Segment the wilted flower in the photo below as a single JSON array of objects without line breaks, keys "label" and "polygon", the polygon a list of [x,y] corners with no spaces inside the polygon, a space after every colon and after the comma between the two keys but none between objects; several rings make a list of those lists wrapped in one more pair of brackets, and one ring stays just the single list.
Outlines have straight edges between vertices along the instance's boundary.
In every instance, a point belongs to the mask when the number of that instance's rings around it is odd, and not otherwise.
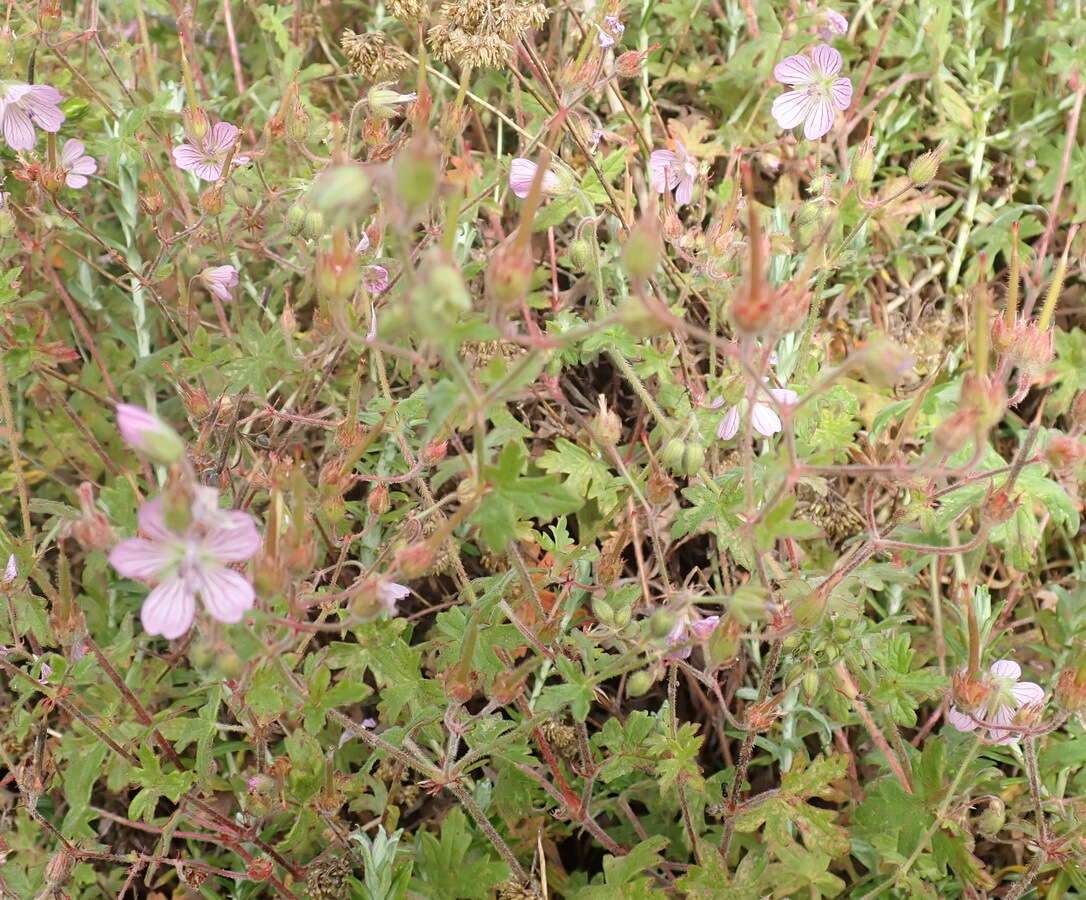
[{"label": "wilted flower", "polygon": [[848,31],[848,20],[842,15],[833,9],[824,9],[818,13],[816,20],[818,34],[823,41],[830,42],[834,37],[846,35]]},{"label": "wilted flower", "polygon": [[604,18],[603,26],[596,25],[598,33],[597,40],[598,45],[602,48],[608,48],[614,45],[622,36],[626,27],[617,16],[609,15]]},{"label": "wilted flower", "polygon": [[60,162],[61,168],[65,175],[65,182],[68,187],[78,189],[85,187],[88,182],[86,176],[93,174],[97,171],[97,164],[95,160],[84,152],[85,148],[82,142],[74,139],[70,139],[65,142],[60,155]]},{"label": "wilted flower", "polygon": [[675,149],[654,150],[650,155],[649,166],[651,188],[660,193],[673,190],[676,204],[681,205],[689,203],[692,198],[694,180],[697,175],[697,165],[680,142],[674,140],[670,142]]},{"label": "wilted flower", "polygon": [[[754,430],[765,438],[782,431],[782,421],[774,408],[768,403],[756,400],[751,406],[751,423]],[[717,435],[720,440],[730,440],[738,433],[742,415],[742,408],[746,407],[748,401],[744,400],[729,409],[718,426]],[[792,406],[798,403],[798,393],[789,389],[768,388],[768,392],[779,406]]]},{"label": "wilted flower", "polygon": [[190,524],[182,532],[174,531],[166,525],[163,497],[144,503],[138,512],[139,529],[146,536],[121,541],[109,554],[110,563],[122,576],[159,583],[148,595],[141,608],[141,619],[146,632],[174,639],[184,634],[193,622],[197,595],[213,618],[225,623],[238,623],[254,601],[253,587],[245,577],[229,568],[229,564],[246,561],[258,551],[261,541],[253,517],[244,511],[215,509],[215,515],[209,518],[193,505]]},{"label": "wilted flower", "polygon": [[1021,734],[994,726],[1011,725],[1020,707],[1042,703],[1045,695],[1044,689],[1034,682],[1017,681],[1022,672],[1019,663],[1005,659],[994,662],[990,668],[991,690],[983,704],[963,712],[953,706],[947,713],[947,721],[959,731],[968,732],[981,727],[988,727],[988,741],[1000,744],[1009,744],[1017,742]]},{"label": "wilted flower", "polygon": [[50,85],[7,84],[0,102],[0,125],[5,141],[12,150],[23,151],[32,149],[36,140],[34,125],[48,132],[57,132],[67,116],[58,108],[62,98],[61,92]]},{"label": "wilted flower", "polygon": [[[528,196],[538,168],[537,164],[527,158],[515,158],[510,165],[509,179],[509,187],[518,198],[523,199]],[[542,191],[546,194],[555,194],[561,191],[561,181],[556,173],[549,169],[544,172],[542,179]]]},{"label": "wilted flower", "polygon": [[130,447],[157,463],[167,465],[180,461],[184,454],[184,443],[175,431],[160,418],[138,405],[122,403],[117,405],[117,425],[122,437]]},{"label": "wilted flower", "polygon": [[203,270],[200,275],[200,279],[211,293],[219,299],[225,302],[229,302],[234,298],[230,290],[239,283],[239,272],[232,264],[215,267],[210,267]]},{"label": "wilted flower", "polygon": [[[239,127],[227,122],[219,122],[214,125],[206,137],[202,140],[191,139],[192,143],[184,143],[173,148],[172,154],[175,164],[181,169],[192,172],[199,178],[206,181],[217,181],[221,176],[226,159],[240,132]],[[234,155],[232,165],[240,165],[248,162],[250,157]]]},{"label": "wilted flower", "polygon": [[410,589],[403,585],[393,582],[383,580],[378,583],[377,594],[378,599],[389,615],[396,615],[398,602],[411,594]]},{"label": "wilted flower", "polygon": [[364,286],[368,293],[376,295],[384,292],[389,287],[390,281],[390,277],[387,269],[379,265],[368,265],[363,267],[362,273]]},{"label": "wilted flower", "polygon": [[851,102],[853,89],[850,79],[843,77],[836,77],[842,66],[842,55],[829,45],[821,44],[813,49],[809,55],[799,54],[788,57],[774,67],[775,80],[794,88],[776,98],[772,106],[772,114],[780,128],[791,129],[803,122],[805,138],[818,139],[829,131],[833,122],[834,110],[846,110]]}]

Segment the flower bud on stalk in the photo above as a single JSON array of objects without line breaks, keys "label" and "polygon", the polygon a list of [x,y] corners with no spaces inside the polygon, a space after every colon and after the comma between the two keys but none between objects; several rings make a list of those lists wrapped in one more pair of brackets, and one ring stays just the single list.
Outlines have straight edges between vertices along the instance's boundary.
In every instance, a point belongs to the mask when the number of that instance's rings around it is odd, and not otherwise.
[{"label": "flower bud on stalk", "polygon": [[874,138],[868,137],[857,147],[852,160],[850,176],[858,185],[867,185],[872,180],[874,173]]},{"label": "flower bud on stalk", "polygon": [[908,177],[913,184],[920,187],[930,183],[937,175],[939,166],[947,148],[945,141],[935,149],[925,153],[913,160],[907,171]]},{"label": "flower bud on stalk", "polygon": [[210,130],[210,123],[206,112],[202,107],[187,105],[182,112],[183,126],[186,134],[193,142],[198,144],[206,138]]},{"label": "flower bud on stalk", "polygon": [[317,287],[322,296],[332,304],[346,303],[352,298],[360,283],[361,273],[357,257],[350,247],[344,229],[337,229],[333,237],[333,246],[331,250],[317,255]]},{"label": "flower bud on stalk", "polygon": [[628,235],[622,251],[623,264],[630,277],[637,283],[652,277],[659,263],[661,247],[659,224],[654,220],[642,218],[634,226]]}]

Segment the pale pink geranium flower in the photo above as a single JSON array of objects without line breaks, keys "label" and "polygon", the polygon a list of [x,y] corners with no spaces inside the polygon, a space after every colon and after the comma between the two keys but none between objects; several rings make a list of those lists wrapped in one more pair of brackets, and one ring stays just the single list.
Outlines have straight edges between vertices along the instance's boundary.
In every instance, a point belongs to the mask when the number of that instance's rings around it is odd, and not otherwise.
[{"label": "pale pink geranium flower", "polygon": [[819,12],[816,18],[816,28],[821,39],[828,43],[838,36],[845,36],[848,31],[848,20],[838,12],[828,8]]},{"label": "pale pink geranium flower", "polygon": [[398,602],[411,594],[410,589],[403,585],[385,580],[380,580],[377,586],[377,596],[379,601],[388,613],[392,616],[396,615]]},{"label": "pale pink geranium flower", "polygon": [[239,272],[233,265],[223,265],[215,267],[210,267],[203,270],[200,275],[200,279],[211,293],[221,301],[228,302],[233,300],[231,289],[239,284]]},{"label": "pale pink geranium flower", "polygon": [[799,54],[788,57],[774,67],[775,80],[794,87],[776,98],[772,106],[772,114],[780,128],[791,129],[803,123],[805,137],[812,140],[820,138],[830,130],[836,110],[845,111],[851,102],[853,89],[850,79],[843,77],[836,77],[842,66],[842,56],[836,49],[821,43],[807,54]]},{"label": "pale pink geranium flower", "polygon": [[97,172],[97,163],[93,158],[85,154],[85,148],[82,142],[75,139],[70,139],[65,142],[60,155],[60,167],[65,174],[65,182],[68,187],[75,189],[80,189],[86,186],[88,181],[86,176]]},{"label": "pale pink geranium flower", "polygon": [[719,624],[719,616],[714,615],[687,621],[681,617],[667,637],[669,650],[664,659],[677,660],[684,660],[690,656],[694,642],[706,642]]},{"label": "pale pink geranium flower", "polygon": [[63,95],[55,88],[48,85],[32,85],[15,83],[6,85],[0,98],[0,126],[5,140],[11,149],[21,151],[31,150],[36,142],[35,126],[53,134],[59,130],[66,117],[59,107]]},{"label": "pale pink geranium flower", "polygon": [[[509,179],[509,187],[517,198],[523,199],[528,196],[538,168],[537,163],[525,158],[514,158],[510,166]],[[558,194],[561,190],[561,182],[557,174],[548,169],[542,176],[542,193],[547,194]]]},{"label": "pale pink geranium flower", "polygon": [[597,42],[600,47],[605,49],[614,46],[617,40],[620,40],[625,30],[625,26],[617,16],[610,15],[605,17],[602,26],[598,25],[596,26],[598,33]]},{"label": "pale pink geranium flower", "polygon": [[[217,122],[203,140],[190,139],[192,143],[183,143],[173,148],[172,153],[175,164],[181,169],[192,172],[200,179],[213,182],[220,179],[228,155],[241,131],[238,127],[228,122]],[[234,155],[233,165],[240,165],[249,162],[249,157],[244,155]]]},{"label": "pale pink geranium flower", "polygon": [[364,286],[367,292],[374,295],[382,293],[389,288],[390,280],[390,275],[385,267],[378,265],[367,265],[363,267],[362,273]]},{"label": "pale pink geranium flower", "polygon": [[[772,405],[764,401],[756,400],[750,407],[751,422],[753,430],[764,437],[769,437],[781,431],[783,426],[780,417]],[[730,440],[735,437],[739,430],[743,411],[747,406],[746,399],[731,407],[722,419],[718,427],[717,435],[720,440]],[[795,406],[799,399],[797,392],[788,389],[768,388],[768,392],[779,406]]]},{"label": "pale pink geranium flower", "polygon": [[684,146],[678,141],[674,140],[670,142],[674,149],[666,149],[656,150],[651,153],[649,163],[650,185],[653,190],[659,193],[673,191],[676,204],[681,206],[690,202],[692,198],[694,182],[697,175],[697,164],[689,155]]},{"label": "pale pink geranium flower", "polygon": [[1020,740],[1022,733],[992,726],[1011,725],[1019,708],[1025,705],[1042,704],[1046,692],[1037,683],[1018,680],[1022,669],[1016,661],[1004,659],[996,661],[990,668],[991,694],[982,706],[964,712],[952,707],[947,714],[947,720],[957,730],[966,732],[988,727],[988,741],[1000,744],[1012,744]]},{"label": "pale pink geranium flower", "polygon": [[182,532],[172,531],[166,523],[164,499],[160,496],[144,504],[138,514],[140,532],[146,536],[122,540],[109,554],[110,563],[122,576],[158,583],[148,595],[141,608],[141,618],[145,631],[174,640],[189,630],[195,615],[195,602],[197,595],[212,618],[225,623],[237,623],[254,604],[254,591],[248,579],[228,566],[250,559],[260,547],[261,539],[252,516],[245,512],[217,510],[212,518],[201,515],[198,506],[192,506],[190,524]]}]

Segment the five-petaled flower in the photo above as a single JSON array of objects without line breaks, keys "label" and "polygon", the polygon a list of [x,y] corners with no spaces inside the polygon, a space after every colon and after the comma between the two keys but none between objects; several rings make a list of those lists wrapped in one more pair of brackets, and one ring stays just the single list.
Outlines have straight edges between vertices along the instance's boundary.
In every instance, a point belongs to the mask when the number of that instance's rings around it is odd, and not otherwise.
[{"label": "five-petaled flower", "polygon": [[850,79],[843,77],[836,77],[842,66],[842,55],[829,45],[821,44],[810,51],[809,55],[799,54],[788,57],[776,65],[773,73],[776,80],[794,88],[776,98],[772,106],[772,114],[780,128],[791,129],[803,122],[805,138],[819,139],[831,129],[836,110],[845,111],[851,102],[853,89]]},{"label": "five-petaled flower", "polygon": [[689,657],[695,642],[705,642],[710,638],[720,621],[719,616],[713,615],[688,621],[681,617],[667,637],[669,649],[664,659],[677,660],[683,660]]},{"label": "five-petaled flower", "polygon": [[673,192],[676,204],[681,206],[690,202],[692,198],[694,182],[697,175],[697,164],[690,156],[683,144],[676,140],[671,140],[671,144],[674,149],[666,149],[656,150],[651,153],[649,162],[650,182],[651,188],[658,193]]},{"label": "five-petaled flower", "polygon": [[1045,691],[1036,683],[1018,680],[1021,674],[1021,666],[1013,660],[1002,659],[989,666],[991,692],[981,706],[964,711],[952,707],[947,714],[947,721],[959,731],[968,732],[979,728],[988,728],[988,741],[1000,744],[1011,744],[1020,740],[1022,733],[998,727],[1013,724],[1019,708],[1028,705],[1038,705],[1044,702]]},{"label": "five-petaled flower", "polygon": [[147,596],[140,611],[143,627],[150,634],[175,639],[184,634],[193,623],[197,595],[211,617],[225,623],[237,623],[254,603],[254,591],[248,579],[228,566],[250,559],[260,547],[261,539],[252,516],[243,511],[210,509],[205,505],[193,504],[189,511],[190,523],[180,531],[172,530],[166,522],[165,500],[160,496],[144,504],[138,512],[139,530],[144,536],[120,541],[109,554],[110,563],[122,576],[158,583]]},{"label": "five-petaled flower", "polygon": [[[751,423],[754,431],[766,438],[782,431],[782,422],[776,410],[768,403],[763,400],[755,400],[751,406]],[[730,408],[719,423],[717,435],[720,440],[730,440],[738,433],[742,416],[742,410],[746,408],[748,402],[744,400]],[[795,406],[798,402],[798,394],[790,389],[778,388],[767,388],[768,392],[779,406]]]},{"label": "five-petaled flower", "polygon": [[[538,168],[537,163],[525,158],[514,158],[510,166],[509,177],[509,187],[517,198],[523,199],[528,196]],[[555,194],[561,191],[561,182],[557,174],[549,169],[543,173],[541,187],[543,194]]]},{"label": "five-petaled flower", "polygon": [[200,274],[200,278],[209,291],[221,301],[228,302],[234,298],[230,290],[239,283],[239,272],[233,265],[223,265],[204,269]]},{"label": "five-petaled flower", "polygon": [[[226,122],[218,122],[211,129],[205,138],[176,146],[171,150],[175,164],[181,169],[192,172],[200,179],[213,182],[220,179],[228,155],[241,131],[237,126]],[[248,162],[250,157],[236,154],[233,158],[233,165],[240,165]]]},{"label": "five-petaled flower", "polygon": [[0,99],[0,126],[5,140],[11,149],[21,151],[33,149],[36,139],[34,125],[48,132],[58,132],[66,117],[59,107],[62,99],[61,93],[50,85],[7,84]]},{"label": "five-petaled flower", "polygon": [[86,186],[88,181],[86,176],[97,172],[97,163],[93,158],[85,154],[85,147],[81,141],[74,139],[70,139],[65,142],[60,155],[60,167],[65,175],[65,182],[68,187],[75,189],[80,189]]}]

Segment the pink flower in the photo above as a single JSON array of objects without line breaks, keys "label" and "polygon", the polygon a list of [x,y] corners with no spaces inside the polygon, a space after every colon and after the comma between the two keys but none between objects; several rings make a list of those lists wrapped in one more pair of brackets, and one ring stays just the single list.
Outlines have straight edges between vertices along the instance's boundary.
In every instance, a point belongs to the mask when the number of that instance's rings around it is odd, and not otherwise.
[{"label": "pink flower", "polygon": [[947,721],[958,731],[969,732],[981,727],[988,727],[988,741],[1000,744],[1012,744],[1020,740],[1021,733],[991,726],[1008,725],[1013,723],[1018,709],[1023,706],[1043,703],[1045,692],[1037,683],[1018,681],[1022,669],[1016,661],[1004,659],[991,664],[990,671],[993,690],[983,706],[963,712],[953,707],[947,712]]},{"label": "pink flower", "polygon": [[[175,164],[181,169],[192,172],[200,179],[213,182],[219,180],[229,152],[241,130],[231,123],[218,122],[211,129],[208,135],[202,140],[182,144],[173,148],[172,153]],[[234,155],[233,165],[240,165],[248,162],[250,158],[244,155],[240,156]]]},{"label": "pink flower", "polygon": [[826,42],[833,40],[836,36],[846,35],[848,31],[848,20],[842,15],[833,9],[824,9],[817,15],[817,31],[821,39]]},{"label": "pink flower", "polygon": [[58,108],[63,96],[56,88],[48,85],[30,85],[17,83],[8,85],[0,101],[0,126],[5,140],[12,150],[23,151],[32,149],[36,140],[34,125],[48,132],[57,132],[67,116]]},{"label": "pink flower", "polygon": [[692,198],[694,180],[697,175],[697,165],[689,156],[684,146],[677,141],[672,141],[675,150],[655,150],[650,154],[649,167],[651,188],[660,193],[673,191],[676,204],[681,206],[690,202]]},{"label": "pink flower", "polygon": [[[751,407],[751,423],[754,431],[765,437],[769,437],[781,431],[783,426],[780,417],[771,405],[762,401],[755,401]],[[731,407],[720,422],[717,432],[718,439],[730,440],[738,433],[741,421],[741,408],[746,406],[746,400]],[[779,406],[789,406],[798,404],[798,393],[788,389],[771,389],[767,390]]]},{"label": "pink flower", "polygon": [[194,505],[190,511],[191,521],[182,532],[173,531],[166,524],[163,498],[159,497],[144,504],[139,511],[139,529],[146,536],[120,541],[109,554],[110,563],[122,576],[159,583],[148,595],[141,608],[141,619],[146,632],[173,640],[184,634],[193,622],[197,595],[212,618],[225,623],[237,623],[254,602],[253,588],[245,577],[229,568],[229,564],[245,561],[258,551],[261,541],[254,519],[247,512],[217,510],[210,522]]},{"label": "pink flower", "polygon": [[667,640],[670,649],[664,659],[677,660],[686,659],[690,656],[694,642],[704,642],[710,637],[719,623],[719,616],[714,615],[697,619],[689,622],[681,617],[668,635]]},{"label": "pink flower", "polygon": [[617,40],[621,39],[625,29],[625,26],[617,16],[606,16],[602,27],[599,25],[596,26],[598,33],[597,42],[600,47],[605,49],[614,46]]},{"label": "pink flower", "polygon": [[184,454],[184,443],[178,434],[160,418],[138,405],[121,403],[116,408],[118,429],[126,443],[135,450],[157,463],[167,465],[180,461]]},{"label": "pink flower", "polygon": [[[511,190],[518,198],[523,199],[528,196],[538,168],[537,164],[525,158],[516,158],[511,162],[508,182]],[[542,191],[546,194],[558,194],[562,188],[561,181],[553,171],[547,169],[542,176]]]},{"label": "pink flower", "polygon": [[205,268],[200,274],[200,278],[209,291],[221,301],[228,302],[233,300],[231,289],[239,284],[239,274],[237,269],[231,265]]},{"label": "pink flower", "polygon": [[377,265],[367,265],[363,267],[363,281],[365,288],[369,293],[374,295],[382,293],[389,287],[390,281],[390,277],[388,271],[384,267]]},{"label": "pink flower", "polygon": [[369,250],[371,243],[367,230],[362,230],[360,238],[354,248],[354,252],[357,254],[362,254]]},{"label": "pink flower", "polygon": [[810,56],[801,54],[790,56],[776,65],[773,74],[777,81],[795,88],[777,97],[772,106],[772,114],[780,128],[791,129],[803,122],[805,137],[812,140],[819,138],[828,132],[833,124],[834,109],[845,111],[851,102],[853,88],[849,78],[835,77],[842,67],[842,55],[829,45],[821,44],[810,51]]},{"label": "pink flower", "polygon": [[397,603],[411,594],[410,589],[403,585],[393,582],[383,580],[378,583],[377,590],[377,597],[388,613],[393,616],[397,613]]},{"label": "pink flower", "polygon": [[60,157],[61,168],[66,174],[65,182],[68,187],[75,189],[80,189],[86,186],[88,182],[86,176],[93,174],[97,171],[97,164],[95,160],[84,152],[85,148],[82,142],[74,139],[68,139],[62,149]]}]

